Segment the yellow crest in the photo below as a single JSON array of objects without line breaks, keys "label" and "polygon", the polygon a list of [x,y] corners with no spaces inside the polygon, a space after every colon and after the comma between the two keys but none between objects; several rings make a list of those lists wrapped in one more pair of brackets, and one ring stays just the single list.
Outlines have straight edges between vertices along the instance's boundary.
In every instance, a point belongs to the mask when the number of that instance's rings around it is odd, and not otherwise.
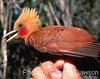
[{"label": "yellow crest", "polygon": [[25,25],[28,25],[29,28],[32,28],[34,26],[35,27],[36,26],[40,26],[41,22],[40,24],[40,19],[38,14],[37,13],[35,9],[31,9],[27,7],[23,8],[23,9],[21,14],[15,23],[14,28],[15,28],[21,23]]}]

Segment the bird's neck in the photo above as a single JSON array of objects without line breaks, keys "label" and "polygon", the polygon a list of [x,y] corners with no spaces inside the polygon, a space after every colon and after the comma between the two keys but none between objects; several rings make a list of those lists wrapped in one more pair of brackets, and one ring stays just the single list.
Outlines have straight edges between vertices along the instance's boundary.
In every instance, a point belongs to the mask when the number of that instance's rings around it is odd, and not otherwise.
[{"label": "bird's neck", "polygon": [[25,44],[26,43],[31,34],[35,33],[37,31],[42,29],[42,27],[40,27],[30,30],[30,32],[26,35],[24,39],[25,40]]}]

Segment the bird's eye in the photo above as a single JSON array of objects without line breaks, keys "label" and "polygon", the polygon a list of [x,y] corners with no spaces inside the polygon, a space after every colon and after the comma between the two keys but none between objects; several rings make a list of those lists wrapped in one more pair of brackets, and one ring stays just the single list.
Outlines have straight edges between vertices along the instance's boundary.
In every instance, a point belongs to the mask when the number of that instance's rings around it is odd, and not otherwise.
[{"label": "bird's eye", "polygon": [[23,24],[19,24],[19,28],[22,28],[23,26]]}]

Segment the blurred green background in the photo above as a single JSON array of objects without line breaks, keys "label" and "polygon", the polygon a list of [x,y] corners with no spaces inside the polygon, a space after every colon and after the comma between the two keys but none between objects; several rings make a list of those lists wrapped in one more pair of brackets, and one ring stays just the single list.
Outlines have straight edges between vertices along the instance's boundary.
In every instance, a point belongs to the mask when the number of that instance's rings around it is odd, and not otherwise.
[{"label": "blurred green background", "polygon": [[[2,38],[4,28],[8,29],[7,30],[7,32],[11,31],[16,20],[20,14],[23,8],[27,6],[31,8],[35,8],[38,12],[41,18],[41,24],[44,28],[44,26],[53,25],[62,25],[67,26],[68,24],[71,25],[71,24],[75,27],[80,27],[87,30],[91,33],[95,35],[98,41],[100,41],[100,0],[5,0],[1,0],[0,6],[4,5],[3,6],[3,8],[1,7],[0,12],[0,43],[1,45]],[[25,45],[24,41],[19,39],[20,40],[14,40],[8,43],[7,44],[7,56],[8,60],[7,65],[7,79],[23,79],[28,77],[28,74],[24,74],[23,76],[23,70],[26,70],[32,71],[30,70],[40,64],[40,60],[50,60],[57,57],[58,56],[55,56],[47,54],[41,54],[33,48]],[[85,69],[90,70],[92,69],[95,70],[99,70],[100,64],[93,58],[77,58],[77,60],[76,64],[80,71]],[[1,46],[0,44],[0,67],[1,73],[3,69],[3,61],[2,63],[3,58],[1,50]],[[1,17],[4,16],[4,18]],[[68,13],[68,17],[67,16]],[[70,20],[70,24],[69,22]],[[68,12],[67,11],[68,9]]]}]

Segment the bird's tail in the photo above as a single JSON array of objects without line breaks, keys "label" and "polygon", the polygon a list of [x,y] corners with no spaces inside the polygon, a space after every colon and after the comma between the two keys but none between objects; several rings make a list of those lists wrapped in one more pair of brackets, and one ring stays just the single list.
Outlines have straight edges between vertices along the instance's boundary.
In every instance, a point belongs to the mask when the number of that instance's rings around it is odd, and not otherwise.
[{"label": "bird's tail", "polygon": [[[60,50],[60,52],[64,52],[63,54],[65,55],[75,56],[75,57],[100,57],[100,43],[96,42],[81,48],[80,49],[70,50],[70,51],[67,51],[67,50]],[[65,52],[67,52],[65,53]]]}]

